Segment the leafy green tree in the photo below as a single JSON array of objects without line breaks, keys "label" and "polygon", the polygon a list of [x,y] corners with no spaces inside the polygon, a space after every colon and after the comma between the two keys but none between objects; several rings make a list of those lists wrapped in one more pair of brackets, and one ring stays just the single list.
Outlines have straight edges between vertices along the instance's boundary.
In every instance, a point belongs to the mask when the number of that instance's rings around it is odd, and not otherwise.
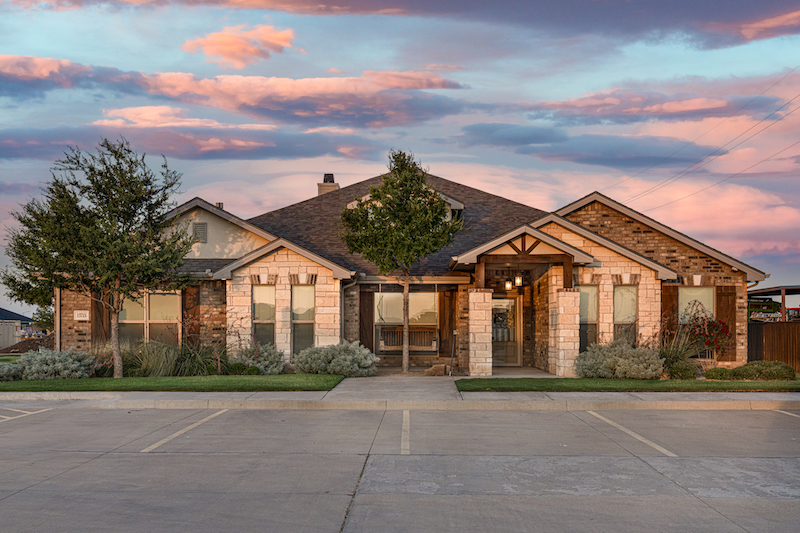
[{"label": "leafy green tree", "polygon": [[173,226],[165,216],[174,205],[170,199],[180,186],[180,174],[170,170],[165,159],[158,175],[146,165],[144,155],[139,156],[124,138],[116,144],[107,140],[101,141],[96,155],[84,153],[74,147],[54,164],[51,181],[45,184],[43,200],[34,199],[12,214],[20,226],[9,231],[7,251],[12,267],[0,274],[0,281],[7,286],[10,298],[23,301],[41,297],[54,288],[78,292],[98,301],[111,315],[111,339],[115,377],[123,377],[119,337],[119,316],[125,299],[140,299],[144,291],[153,289],[178,290],[189,284],[192,278],[176,271],[193,242],[185,228]]},{"label": "leafy green tree", "polygon": [[382,175],[382,185],[370,188],[369,197],[358,199],[354,208],[345,208],[341,216],[341,237],[348,247],[349,253],[359,253],[367,260],[375,264],[382,275],[402,273],[399,280],[403,287],[403,344],[402,367],[404,373],[409,371],[409,297],[410,273],[412,266],[423,258],[450,244],[463,225],[461,220],[447,219],[447,202],[427,184],[427,173],[410,153],[392,150],[389,154],[388,174]]},{"label": "leafy green tree", "polygon": [[39,306],[32,316],[33,321],[36,326],[43,330],[50,332],[54,329],[54,310],[51,304],[48,306]]}]

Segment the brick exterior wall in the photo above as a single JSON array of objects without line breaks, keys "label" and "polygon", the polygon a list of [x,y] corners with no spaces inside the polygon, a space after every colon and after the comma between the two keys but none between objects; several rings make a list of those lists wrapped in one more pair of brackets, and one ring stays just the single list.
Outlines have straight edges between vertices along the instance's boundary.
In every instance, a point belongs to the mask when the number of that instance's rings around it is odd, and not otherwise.
[{"label": "brick exterior wall", "polygon": [[469,364],[469,290],[475,287],[472,285],[459,285],[457,294],[456,311],[456,329],[458,333],[455,358],[459,369],[468,370]]},{"label": "brick exterior wall", "polygon": [[655,271],[570,231],[554,222],[540,229],[546,233],[591,255],[603,265],[598,268],[578,267],[576,285],[598,285],[599,312],[598,317],[598,342],[610,342],[613,338],[613,329],[614,325],[613,312],[614,281],[624,285],[636,285],[638,300],[637,318],[638,334],[641,339],[650,339],[657,335],[660,327],[661,311],[661,286]]},{"label": "brick exterior wall", "polygon": [[340,343],[340,280],[333,278],[332,271],[287,249],[282,249],[277,252],[239,269],[233,272],[232,279],[227,281],[227,344],[230,351],[250,342],[252,331],[252,289],[250,274],[278,275],[275,290],[276,310],[275,333],[276,348],[282,351],[288,360],[291,354],[291,288],[289,274],[316,274],[315,296],[314,346],[323,346]]},{"label": "brick exterior wall", "polygon": [[534,313],[534,321],[533,362],[532,366],[539,368],[548,372],[554,372],[555,369],[551,369],[549,365],[549,327],[550,329],[548,300],[550,281],[549,271],[535,281],[532,288],[532,293]]},{"label": "brick exterior wall", "polygon": [[79,310],[88,312],[91,318],[92,301],[88,296],[65,290],[61,290],[61,311],[59,316],[59,320],[61,328],[60,347],[61,350],[67,350],[71,348],[81,351],[88,351],[92,345],[92,337],[91,339],[92,325],[91,320],[81,321],[74,320],[74,311]]},{"label": "brick exterior wall", "polygon": [[492,322],[492,289],[468,289],[469,305],[469,376],[492,376],[492,334],[491,330]]},{"label": "brick exterior wall", "polygon": [[198,311],[200,319],[200,341],[204,343],[224,343],[226,340],[226,328],[227,324],[226,309],[226,283],[223,281],[204,281],[199,282],[199,307]]},{"label": "brick exterior wall", "polygon": [[[566,216],[567,219],[626,247],[648,258],[674,270],[681,276],[681,285],[714,287],[719,286],[736,286],[736,361],[724,366],[737,366],[747,362],[747,286],[745,274],[741,272],[734,272],[732,268],[711,257],[617,211],[598,202],[593,202]],[[701,275],[698,285],[694,283],[694,275]]]},{"label": "brick exterior wall", "polygon": [[344,290],[344,338],[350,342],[360,340],[359,322],[360,314],[360,289],[358,284]]}]

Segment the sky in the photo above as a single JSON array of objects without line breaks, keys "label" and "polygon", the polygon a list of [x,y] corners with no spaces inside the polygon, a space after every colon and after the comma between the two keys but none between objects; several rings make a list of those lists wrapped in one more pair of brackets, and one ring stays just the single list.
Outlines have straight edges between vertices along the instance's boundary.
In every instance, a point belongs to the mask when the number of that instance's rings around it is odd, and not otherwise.
[{"label": "sky", "polygon": [[[157,169],[165,155],[171,168],[184,174],[178,203],[199,196],[245,219],[313,196],[325,172],[345,186],[383,173],[389,149],[409,151],[433,174],[545,210],[555,210],[595,190],[772,275],[758,287],[800,283],[800,116],[800,8],[796,0],[707,0],[514,0],[490,2],[469,0],[209,0],[0,0],[0,246],[15,223],[11,213],[40,194],[55,162],[71,147],[92,152],[102,139],[125,139]],[[0,307],[28,314],[33,310],[0,294]],[[0,268],[9,264],[3,252]]]}]

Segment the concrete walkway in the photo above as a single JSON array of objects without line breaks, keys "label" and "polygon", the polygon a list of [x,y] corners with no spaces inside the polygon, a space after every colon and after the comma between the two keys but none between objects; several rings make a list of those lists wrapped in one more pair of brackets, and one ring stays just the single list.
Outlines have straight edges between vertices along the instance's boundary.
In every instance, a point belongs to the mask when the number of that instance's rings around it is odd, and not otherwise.
[{"label": "concrete walkway", "polygon": [[402,410],[507,411],[518,410],[543,411],[634,410],[800,410],[800,392],[786,393],[743,392],[739,393],[667,393],[657,392],[635,393],[603,392],[458,392],[453,377],[434,377],[381,376],[370,378],[347,378],[331,391],[242,392],[0,392],[0,404],[11,403],[33,407],[116,409],[208,409],[301,410]]}]

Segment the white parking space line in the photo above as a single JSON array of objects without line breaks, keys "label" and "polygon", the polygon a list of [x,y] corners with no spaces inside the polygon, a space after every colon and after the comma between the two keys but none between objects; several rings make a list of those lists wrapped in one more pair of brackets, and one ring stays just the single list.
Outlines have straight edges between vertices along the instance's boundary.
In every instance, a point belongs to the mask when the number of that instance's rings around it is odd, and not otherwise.
[{"label": "white parking space line", "polygon": [[780,410],[775,410],[775,412],[777,412],[791,416],[796,418],[800,418],[800,415],[795,414]]},{"label": "white parking space line", "polygon": [[12,409],[7,410],[25,413],[20,415],[12,417],[1,417],[4,419],[0,421],[0,423],[7,422],[13,420],[40,413],[47,411],[52,410],[52,408],[43,409],[38,411],[30,412],[21,411]]},{"label": "white parking space line", "polygon": [[32,412],[23,410],[8,408],[2,408],[2,410],[12,411],[15,412],[27,414],[29,414]]},{"label": "white parking space line", "polygon": [[172,440],[178,437],[208,421],[228,411],[230,409],[223,409],[181,430],[142,450],[140,453],[147,453],[152,451]]},{"label": "white parking space line", "polygon": [[401,455],[410,455],[410,410],[403,410],[403,418],[401,440]]},{"label": "white parking space line", "polygon": [[667,456],[672,457],[677,457],[677,455],[657,444],[626,428],[625,427],[610,420],[592,411],[588,411],[586,412],[622,431],[634,438],[644,443]]}]

